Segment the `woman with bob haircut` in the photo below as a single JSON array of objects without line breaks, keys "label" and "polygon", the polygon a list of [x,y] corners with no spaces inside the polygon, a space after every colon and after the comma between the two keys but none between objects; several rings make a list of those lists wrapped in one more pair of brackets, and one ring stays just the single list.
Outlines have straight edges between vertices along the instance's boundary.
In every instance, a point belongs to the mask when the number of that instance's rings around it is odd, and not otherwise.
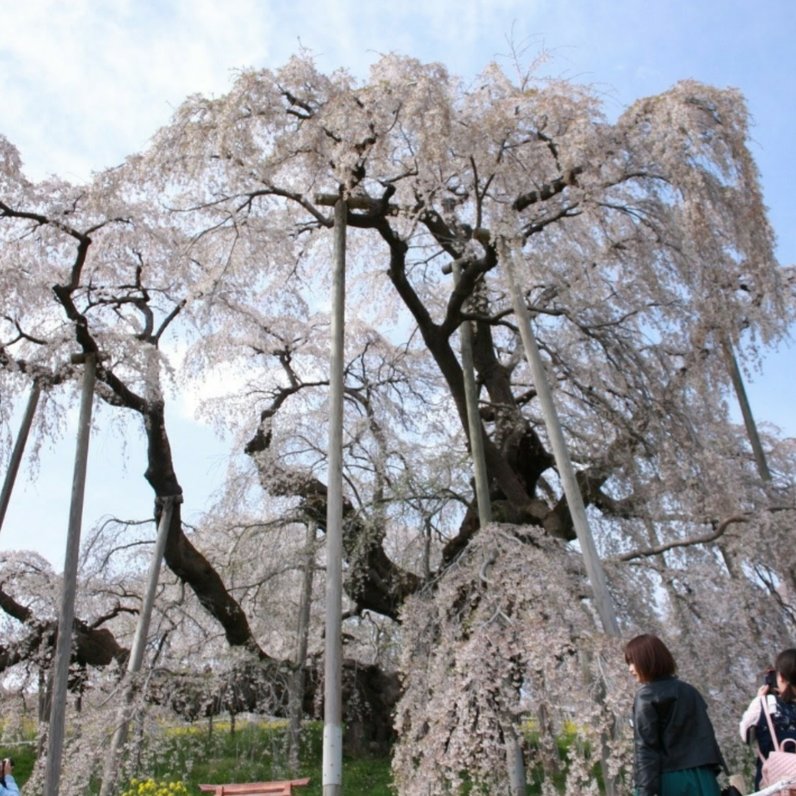
[{"label": "woman with bob haircut", "polygon": [[721,796],[717,776],[725,766],[703,698],[697,689],[677,677],[675,660],[666,645],[655,635],[643,634],[632,639],[625,645],[624,654],[631,673],[640,684],[635,696],[633,708],[634,750],[634,779],[636,796]]}]

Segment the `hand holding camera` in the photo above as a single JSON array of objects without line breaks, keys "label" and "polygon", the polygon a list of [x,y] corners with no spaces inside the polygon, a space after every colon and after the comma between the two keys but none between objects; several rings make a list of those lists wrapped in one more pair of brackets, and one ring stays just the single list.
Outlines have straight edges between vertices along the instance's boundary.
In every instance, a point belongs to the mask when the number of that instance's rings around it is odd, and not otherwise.
[{"label": "hand holding camera", "polygon": [[767,694],[777,695],[779,692],[777,681],[776,670],[772,668],[764,672],[763,683],[767,688]]}]

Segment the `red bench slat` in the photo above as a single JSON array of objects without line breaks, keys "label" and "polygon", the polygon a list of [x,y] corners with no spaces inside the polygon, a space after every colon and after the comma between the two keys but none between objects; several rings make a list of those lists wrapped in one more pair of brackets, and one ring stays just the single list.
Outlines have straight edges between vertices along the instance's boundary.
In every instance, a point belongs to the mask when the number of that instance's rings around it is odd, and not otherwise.
[{"label": "red bench slat", "polygon": [[269,796],[292,796],[294,787],[301,787],[309,784],[309,778],[267,782],[245,783],[210,784],[199,784],[200,791],[212,792],[217,796],[258,796],[262,794]]}]

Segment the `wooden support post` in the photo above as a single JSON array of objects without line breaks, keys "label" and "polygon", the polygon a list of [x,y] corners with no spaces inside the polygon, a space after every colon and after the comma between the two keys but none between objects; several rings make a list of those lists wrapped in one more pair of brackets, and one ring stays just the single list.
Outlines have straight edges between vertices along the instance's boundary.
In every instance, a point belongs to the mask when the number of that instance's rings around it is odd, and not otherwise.
[{"label": "wooden support post", "polygon": [[[607,635],[618,638],[620,633],[614,606],[607,584],[602,564],[597,552],[588,522],[584,503],[563,434],[536,340],[533,334],[530,315],[517,281],[514,265],[515,252],[511,244],[503,240],[499,244],[501,258],[505,263],[513,305],[526,355],[540,402],[549,439],[583,558],[588,578],[592,588],[596,609],[604,631]],[[618,796],[618,785],[609,772],[607,751],[608,735],[602,738],[601,758],[607,796]],[[595,684],[599,691],[604,691],[604,683],[600,682]],[[612,735],[617,731],[614,724]]]},{"label": "wooden support post", "polygon": [[61,603],[54,666],[54,684],[49,726],[44,792],[49,796],[58,796],[59,792],[61,764],[64,738],[65,713],[71,653],[81,529],[94,388],[96,374],[97,354],[86,354],[85,361],[68,528]]},{"label": "wooden support post", "polygon": [[112,793],[116,778],[116,765],[119,751],[125,743],[131,715],[132,703],[136,688],[135,677],[141,669],[162,561],[175,504],[182,502],[182,495],[164,497],[162,501],[162,508],[155,548],[150,563],[147,585],[132,647],[128,661],[123,686],[122,702],[119,708],[117,723],[106,757],[103,773],[100,796],[108,796]]},{"label": "wooden support post", "polygon": [[[459,328],[461,347],[462,364],[468,425],[468,434],[476,488],[476,496],[480,527],[487,525],[491,520],[491,505],[488,482],[488,478],[478,403],[478,393],[475,378],[472,344],[472,332],[469,320],[464,320]],[[453,264],[454,283],[458,286],[461,276],[461,266],[457,260]]]},{"label": "wooden support post", "polygon": [[614,637],[619,637],[619,628],[612,599],[608,590],[603,568],[588,523],[584,503],[562,431],[537,344],[532,331],[530,315],[516,279],[513,259],[515,255],[510,244],[503,242],[501,248],[510,287],[513,305],[526,355],[542,410],[549,439],[589,579],[593,590],[595,605],[605,632]]},{"label": "wooden support post", "polygon": [[[482,528],[491,522],[491,502],[483,438],[483,432],[478,405],[478,393],[475,375],[471,322],[465,319],[459,327],[463,376],[470,448],[475,483],[479,525]],[[509,718],[501,723],[505,742],[507,769],[511,796],[518,796],[525,793],[526,779],[521,740]],[[452,265],[455,286],[459,284],[461,277],[461,265],[455,259]]]},{"label": "wooden support post", "polygon": [[20,426],[20,430],[14,445],[0,497],[0,530],[2,527],[24,450],[38,403],[41,391],[40,384],[34,381]]},{"label": "wooden support post", "polygon": [[771,480],[771,476],[767,461],[748,399],[742,375],[730,341],[727,336],[722,334],[720,340],[723,352],[743,418],[748,438],[752,448],[758,472],[762,480],[767,482]]},{"label": "wooden support post", "polygon": [[291,675],[289,691],[289,723],[287,737],[287,759],[292,774],[299,769],[300,734],[303,712],[303,699],[306,677],[305,675],[315,563],[317,528],[317,524],[311,520],[306,526],[302,573],[302,582],[298,614],[296,648],[294,663],[295,668]]}]

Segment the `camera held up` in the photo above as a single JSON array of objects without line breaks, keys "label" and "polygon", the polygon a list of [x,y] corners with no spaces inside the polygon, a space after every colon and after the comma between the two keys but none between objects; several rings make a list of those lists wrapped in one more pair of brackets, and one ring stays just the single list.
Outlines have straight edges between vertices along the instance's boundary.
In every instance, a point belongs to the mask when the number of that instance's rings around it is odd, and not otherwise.
[{"label": "camera held up", "polygon": [[763,682],[768,688],[768,693],[773,694],[777,694],[778,692],[776,672],[772,667],[771,669],[766,670],[763,676]]}]

